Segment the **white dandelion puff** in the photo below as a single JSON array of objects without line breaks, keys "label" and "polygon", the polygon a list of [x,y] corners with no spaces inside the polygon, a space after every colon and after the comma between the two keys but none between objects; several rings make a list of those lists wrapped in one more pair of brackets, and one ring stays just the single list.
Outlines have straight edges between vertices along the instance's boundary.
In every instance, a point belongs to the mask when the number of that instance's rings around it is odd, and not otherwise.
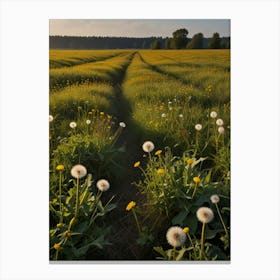
[{"label": "white dandelion puff", "polygon": [[153,142],[149,141],[146,141],[142,146],[142,148],[144,151],[149,153],[153,151],[155,147]]},{"label": "white dandelion puff", "polygon": [[220,200],[219,196],[216,194],[215,194],[211,196],[210,199],[213,204],[215,204],[219,202]]},{"label": "white dandelion puff", "polygon": [[76,122],[70,122],[70,125],[69,123],[70,128],[74,129],[74,127],[75,129],[77,125]]},{"label": "white dandelion puff", "polygon": [[169,244],[174,247],[179,247],[183,246],[186,240],[186,235],[182,228],[177,226],[174,226],[169,228],[166,234],[166,238]]},{"label": "white dandelion puff", "polygon": [[196,130],[199,131],[202,129],[202,125],[200,124],[196,124],[195,127]]},{"label": "white dandelion puff", "polygon": [[213,212],[210,208],[206,207],[201,207],[197,210],[196,214],[199,221],[203,223],[208,223],[212,221],[214,217],[214,213]]},{"label": "white dandelion puff", "polygon": [[126,126],[127,125],[123,122],[120,122],[119,125],[120,127],[125,128]]},{"label": "white dandelion puff", "polygon": [[218,127],[218,132],[219,134],[223,134],[225,131],[224,127],[223,126],[219,126],[221,127]]},{"label": "white dandelion puff", "polygon": [[74,178],[79,179],[85,176],[86,176],[87,172],[87,170],[83,165],[79,164],[78,164],[74,166],[73,166],[71,170],[71,174]]},{"label": "white dandelion puff", "polygon": [[86,122],[86,123],[88,126],[91,122],[91,120],[87,119]]},{"label": "white dandelion puff", "polygon": [[213,111],[210,113],[210,117],[212,118],[216,118],[217,116],[217,112]]},{"label": "white dandelion puff", "polygon": [[183,114],[179,114],[179,118],[183,118]]},{"label": "white dandelion puff", "polygon": [[218,119],[217,118],[216,123],[218,126],[222,126],[224,123],[222,119]]},{"label": "white dandelion puff", "polygon": [[49,122],[52,122],[54,118],[53,117],[52,115],[49,115]]},{"label": "white dandelion puff", "polygon": [[166,116],[165,112],[164,114],[163,112],[161,115],[162,118],[165,118]]},{"label": "white dandelion puff", "polygon": [[101,179],[97,181],[96,185],[99,190],[103,192],[106,191],[110,188],[110,184],[107,180],[103,179]]}]

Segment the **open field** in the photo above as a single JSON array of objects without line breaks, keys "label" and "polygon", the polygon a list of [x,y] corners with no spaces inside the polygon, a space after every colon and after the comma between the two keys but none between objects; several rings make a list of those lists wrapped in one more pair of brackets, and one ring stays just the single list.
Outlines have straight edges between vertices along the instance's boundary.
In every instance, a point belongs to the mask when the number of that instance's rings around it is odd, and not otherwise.
[{"label": "open field", "polygon": [[230,50],[126,50],[76,51],[50,51],[50,183],[50,260],[59,260],[230,260]]}]

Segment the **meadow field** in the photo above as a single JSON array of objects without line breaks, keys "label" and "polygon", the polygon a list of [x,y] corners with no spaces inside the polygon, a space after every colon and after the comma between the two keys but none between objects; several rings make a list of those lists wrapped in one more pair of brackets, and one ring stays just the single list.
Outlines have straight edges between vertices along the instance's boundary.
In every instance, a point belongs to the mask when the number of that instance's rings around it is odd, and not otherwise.
[{"label": "meadow field", "polygon": [[132,260],[201,261],[230,260],[230,50],[50,50],[49,89],[49,199],[50,223],[49,234],[50,260]]}]

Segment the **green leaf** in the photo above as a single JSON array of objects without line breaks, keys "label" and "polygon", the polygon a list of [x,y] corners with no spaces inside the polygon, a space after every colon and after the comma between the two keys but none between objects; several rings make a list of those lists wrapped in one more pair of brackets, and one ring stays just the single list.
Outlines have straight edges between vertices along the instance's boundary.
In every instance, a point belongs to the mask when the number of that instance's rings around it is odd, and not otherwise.
[{"label": "green leaf", "polygon": [[176,261],[179,261],[183,259],[184,254],[187,250],[187,248],[182,248],[179,252],[178,256],[176,257]]},{"label": "green leaf", "polygon": [[212,170],[210,170],[205,178],[204,182],[206,183],[204,184],[209,184],[211,180],[211,176]]},{"label": "green leaf", "polygon": [[165,251],[164,251],[162,247],[153,247],[154,250],[162,256],[163,256],[164,259],[167,259],[168,257]]},{"label": "green leaf", "polygon": [[184,222],[189,212],[187,209],[180,212],[180,213],[175,216],[172,220],[172,224],[174,225],[178,224],[182,226],[184,225]]}]

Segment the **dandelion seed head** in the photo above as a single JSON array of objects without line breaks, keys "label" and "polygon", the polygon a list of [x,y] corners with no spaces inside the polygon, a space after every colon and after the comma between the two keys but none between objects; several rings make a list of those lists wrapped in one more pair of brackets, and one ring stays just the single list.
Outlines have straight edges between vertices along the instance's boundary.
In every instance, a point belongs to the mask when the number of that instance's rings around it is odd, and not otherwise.
[{"label": "dandelion seed head", "polygon": [[220,201],[220,197],[216,194],[215,194],[211,196],[210,199],[213,204],[218,203]]},{"label": "dandelion seed head", "polygon": [[153,142],[149,141],[146,141],[142,146],[142,148],[144,152],[148,152],[149,153],[153,151],[155,147]]},{"label": "dandelion seed head", "polygon": [[54,118],[53,117],[52,115],[49,115],[49,122],[52,122]]},{"label": "dandelion seed head", "polygon": [[200,124],[196,124],[195,127],[196,130],[199,131],[202,129],[202,125]]},{"label": "dandelion seed head", "polygon": [[222,126],[224,123],[222,119],[218,119],[217,118],[216,123],[218,126]]},{"label": "dandelion seed head", "polygon": [[108,181],[104,179],[101,179],[97,181],[96,185],[99,190],[103,192],[108,190],[110,187],[110,185]]},{"label": "dandelion seed head", "polygon": [[126,126],[127,125],[123,122],[120,122],[119,125],[120,127],[125,128]]},{"label": "dandelion seed head", "polygon": [[219,134],[223,134],[225,131],[224,127],[223,126],[219,126],[218,128],[218,132]]},{"label": "dandelion seed head", "polygon": [[74,129],[74,127],[75,129],[77,125],[76,122],[70,122],[70,125],[69,123],[70,128]]},{"label": "dandelion seed head", "polygon": [[73,166],[71,170],[71,174],[74,178],[79,179],[84,177],[84,175],[85,177],[87,173],[87,169],[83,166],[84,165],[78,164],[74,166]]},{"label": "dandelion seed head", "polygon": [[91,122],[91,120],[87,119],[86,122],[86,123],[88,126]]},{"label": "dandelion seed head", "polygon": [[161,115],[162,118],[165,118],[166,116],[165,112],[164,114],[163,112]]},{"label": "dandelion seed head", "polygon": [[212,221],[214,217],[214,213],[213,212],[210,208],[206,207],[201,207],[197,210],[196,214],[199,221],[203,223],[208,223]]},{"label": "dandelion seed head", "polygon": [[183,114],[179,114],[179,117],[182,118],[183,118]]},{"label": "dandelion seed head", "polygon": [[217,112],[213,111],[210,113],[210,117],[212,118],[216,118],[217,116]]},{"label": "dandelion seed head", "polygon": [[181,227],[176,226],[172,226],[174,227],[170,227],[167,231],[166,236],[167,241],[171,246],[175,247],[179,247],[183,246],[186,240],[186,234]]}]

